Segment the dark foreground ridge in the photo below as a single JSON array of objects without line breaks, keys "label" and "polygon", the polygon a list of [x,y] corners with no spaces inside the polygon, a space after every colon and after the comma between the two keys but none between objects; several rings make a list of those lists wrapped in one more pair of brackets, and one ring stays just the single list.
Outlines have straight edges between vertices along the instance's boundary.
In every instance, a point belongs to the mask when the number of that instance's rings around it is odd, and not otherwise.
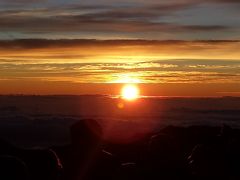
[{"label": "dark foreground ridge", "polygon": [[125,145],[109,144],[105,143],[102,139],[103,134],[100,126],[97,121],[93,120],[84,119],[72,125],[70,129],[71,139],[71,143],[64,146],[55,146],[44,149],[25,149],[16,147],[3,140],[0,141],[0,179],[43,180],[97,180],[101,179],[108,180],[116,180],[137,179],[139,180],[152,179],[240,179],[240,130],[230,128],[229,126],[217,127],[199,126],[185,127],[179,127],[169,126],[150,136],[140,141]]}]

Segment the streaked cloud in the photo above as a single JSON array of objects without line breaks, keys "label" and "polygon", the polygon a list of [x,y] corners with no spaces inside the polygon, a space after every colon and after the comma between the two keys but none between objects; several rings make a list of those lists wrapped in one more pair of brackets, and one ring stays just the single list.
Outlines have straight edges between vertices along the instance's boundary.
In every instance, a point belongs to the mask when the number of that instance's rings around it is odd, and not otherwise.
[{"label": "streaked cloud", "polygon": [[[78,3],[75,1],[44,1],[25,0],[23,1],[13,1],[9,2],[5,1],[5,8],[0,8],[0,37],[7,39],[23,37],[30,38],[41,38],[45,37],[52,38],[81,38],[85,37],[90,38],[115,39],[118,37],[125,38],[130,38],[153,39],[153,37],[159,39],[200,39],[209,39],[210,34],[215,39],[233,39],[238,35],[240,24],[238,23],[239,13],[237,13],[239,2],[237,1],[211,0],[213,1],[194,1],[190,0],[180,1],[164,1],[158,2],[150,1],[146,2],[140,1],[105,1],[101,2],[93,1],[95,3]],[[6,6],[14,3],[19,4],[25,3],[30,5],[25,8],[19,5],[11,7]],[[208,16],[206,23],[201,20],[202,16]],[[225,21],[218,21],[219,16]],[[218,9],[217,17],[214,9]],[[229,24],[230,18],[233,23]],[[193,17],[194,21],[188,19]],[[149,34],[151,31],[154,35]]]},{"label": "streaked cloud", "polygon": [[125,81],[131,81],[143,83],[238,83],[240,79],[239,68],[240,70],[240,54],[237,50],[239,46],[239,41],[159,41],[137,40],[57,40],[32,39],[22,40],[0,41],[0,47],[1,57],[0,62],[1,78],[21,81],[25,79],[37,81],[48,81],[80,83],[115,83]]},{"label": "streaked cloud", "polygon": [[28,40],[22,40],[0,41],[0,47],[1,59],[5,61],[13,60],[14,61],[19,60],[19,63],[39,63],[81,63],[99,63],[125,62],[131,63],[161,60],[168,59],[225,59],[238,60],[240,56],[240,52],[238,51],[240,42],[238,41],[165,41],[133,40],[63,40],[26,39]]},{"label": "streaked cloud", "polygon": [[0,64],[1,70],[1,77],[8,79],[30,79],[50,81],[66,81],[78,83],[117,83],[122,81],[123,79],[136,80],[141,83],[238,83],[240,80],[240,75],[239,71],[240,67],[240,60],[199,60],[192,60],[177,60],[148,62],[130,63],[70,63],[68,64],[62,63],[28,64],[18,64],[7,62]]},{"label": "streaked cloud", "polygon": [[36,34],[40,33],[63,32],[68,32],[71,38],[71,33],[76,32],[99,32],[130,33],[153,32],[179,32],[206,31],[224,31],[229,29],[233,29],[233,27],[227,27],[229,26],[215,24],[211,25],[186,25],[174,23],[166,22],[160,22],[154,21],[153,16],[159,16],[152,13],[145,12],[141,14],[137,11],[133,13],[130,9],[129,12],[122,11],[118,12],[98,13],[94,14],[82,15],[67,15],[39,16],[28,14],[30,15],[24,15],[27,13],[22,12],[23,15],[17,14],[18,15],[5,15],[3,14],[0,18],[0,27],[2,32],[6,32],[17,31],[24,33]]}]

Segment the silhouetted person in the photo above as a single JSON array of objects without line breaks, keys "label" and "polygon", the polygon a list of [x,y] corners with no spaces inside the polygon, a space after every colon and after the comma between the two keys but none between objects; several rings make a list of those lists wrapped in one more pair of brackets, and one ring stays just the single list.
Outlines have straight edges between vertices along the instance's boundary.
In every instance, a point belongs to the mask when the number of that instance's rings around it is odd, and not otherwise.
[{"label": "silhouetted person", "polygon": [[67,146],[55,148],[57,153],[59,156],[63,165],[64,173],[64,179],[76,180],[89,179],[111,179],[114,172],[118,167],[118,163],[113,156],[113,155],[103,150],[101,146],[102,140],[102,135],[103,135],[101,127],[97,121],[93,120],[85,119],[86,120],[81,120],[71,126],[70,130],[71,136],[71,144]]},{"label": "silhouetted person", "polygon": [[60,178],[60,174],[62,170],[62,166],[60,160],[54,151],[50,149],[29,149],[27,150],[23,150],[19,151],[18,156],[19,157],[25,162],[28,167],[30,174],[31,178],[35,180],[43,180],[41,179],[48,180],[56,180]]},{"label": "silhouetted person", "polygon": [[189,163],[190,171],[191,171],[194,178],[203,179],[222,178],[227,176],[226,167],[227,169],[226,159],[225,155],[224,150],[221,146],[214,144],[203,144],[195,146],[191,154],[188,159]]},{"label": "silhouetted person", "polygon": [[117,178],[116,176],[115,180],[133,180],[137,179],[137,180],[141,179],[140,173],[138,168],[136,164],[137,163],[130,162],[129,163],[125,163],[121,164],[121,165],[117,172]]},{"label": "silhouetted person", "polygon": [[228,179],[232,178],[233,179],[240,179],[240,164],[239,166],[240,160],[240,138],[236,133],[236,131],[229,126],[225,124],[221,127],[220,135],[219,133],[218,137],[224,146],[224,150],[225,162],[226,163],[225,168],[226,168],[225,171],[227,171],[228,175]]},{"label": "silhouetted person", "polygon": [[0,156],[0,179],[3,180],[30,180],[30,175],[28,169],[28,168],[25,162],[24,162],[20,159],[16,157],[12,156]]},{"label": "silhouetted person", "polygon": [[[15,163],[17,159],[19,163],[20,161],[24,163],[28,169],[29,177],[30,179],[39,180],[45,179],[46,180],[54,180],[58,179],[61,171],[61,164],[59,159],[54,151],[50,149],[24,149],[16,147],[7,142],[1,139],[0,144],[0,156],[7,157],[11,157],[8,162],[9,165],[12,161],[14,166],[14,162],[13,160],[15,157]],[[8,159],[4,158],[6,159],[1,159],[4,160],[8,160]]]},{"label": "silhouetted person", "polygon": [[158,134],[151,137],[148,148],[148,153],[145,160],[143,164],[142,170],[145,171],[145,179],[154,179],[152,178],[161,179],[177,179],[179,176],[179,164],[180,160],[178,152],[178,148],[175,142],[175,139],[169,135],[165,134]]}]

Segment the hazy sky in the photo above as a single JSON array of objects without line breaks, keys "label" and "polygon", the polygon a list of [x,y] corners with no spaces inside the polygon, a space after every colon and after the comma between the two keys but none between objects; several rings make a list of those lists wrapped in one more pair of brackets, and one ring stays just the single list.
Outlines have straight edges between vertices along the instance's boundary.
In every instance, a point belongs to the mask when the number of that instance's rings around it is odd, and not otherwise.
[{"label": "hazy sky", "polygon": [[0,37],[3,39],[28,38],[65,38],[83,38],[112,39],[132,38],[149,39],[182,39],[186,40],[221,39],[239,39],[240,17],[240,0],[146,0],[86,0],[82,1],[72,0],[0,0]]},{"label": "hazy sky", "polygon": [[240,95],[240,6],[240,0],[114,0],[25,0],[0,0],[0,94],[97,94],[116,94],[118,86],[111,83],[142,83],[143,89],[146,95],[176,95],[192,96],[196,95],[203,96]]}]

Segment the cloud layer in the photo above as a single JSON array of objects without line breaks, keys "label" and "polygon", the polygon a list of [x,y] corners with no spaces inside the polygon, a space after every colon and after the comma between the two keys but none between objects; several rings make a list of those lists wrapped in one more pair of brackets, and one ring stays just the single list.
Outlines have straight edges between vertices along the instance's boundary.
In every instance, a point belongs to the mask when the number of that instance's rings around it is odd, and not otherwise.
[{"label": "cloud layer", "polygon": [[[208,86],[207,91],[213,93],[213,88],[220,87],[221,92],[239,91],[239,70],[240,54],[239,50],[240,28],[240,0],[163,0],[159,1],[153,0],[90,0],[81,2],[74,0],[1,0],[0,5],[0,85],[4,92],[25,92],[29,93],[36,92],[43,87],[42,92],[54,92],[65,87],[65,92],[71,92],[68,88],[79,85],[73,92],[78,92],[81,83],[114,83],[135,82],[159,84],[173,84],[173,90],[183,84],[184,94],[191,93],[187,87],[199,85],[201,90],[202,84]],[[81,88],[82,92],[90,91],[91,88]],[[169,89],[166,91],[172,91],[172,85]],[[96,92],[96,87],[94,87],[92,92]]]},{"label": "cloud layer", "polygon": [[[0,8],[0,37],[7,39],[23,37],[30,38],[41,38],[45,37],[50,38],[90,38],[113,39],[118,37],[125,38],[160,39],[209,39],[210,35],[214,39],[231,39],[238,38],[240,25],[238,21],[239,17],[238,11],[240,6],[238,0],[226,1],[222,0],[202,1],[193,1],[189,0],[183,1],[162,1],[158,3],[154,3],[154,1],[145,2],[139,1],[103,1],[105,4],[95,1],[91,4],[77,3],[74,1],[64,2],[50,1],[25,0],[21,1],[9,1],[2,2],[2,8]],[[24,8],[20,3],[24,3],[28,6]],[[202,16],[207,21],[203,24]],[[219,18],[224,20],[220,23]]]},{"label": "cloud layer", "polygon": [[0,60],[1,77],[6,80],[25,80],[48,81],[61,81],[79,83],[122,83],[129,82],[152,83],[238,83],[240,80],[239,67],[240,69],[240,55],[237,50],[240,43],[239,41],[158,41],[136,40],[64,40],[24,39],[22,40],[0,41],[1,62]]}]

